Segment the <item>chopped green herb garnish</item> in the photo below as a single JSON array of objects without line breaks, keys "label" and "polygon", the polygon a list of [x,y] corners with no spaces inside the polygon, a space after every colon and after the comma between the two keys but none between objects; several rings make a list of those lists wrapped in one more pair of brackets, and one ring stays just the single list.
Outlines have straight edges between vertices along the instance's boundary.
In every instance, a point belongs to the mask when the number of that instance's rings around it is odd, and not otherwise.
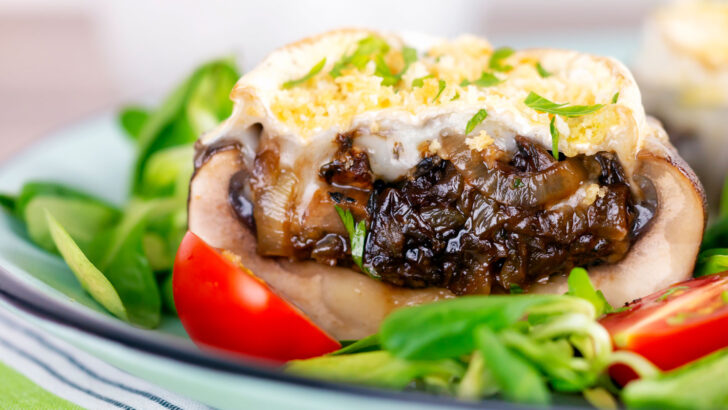
[{"label": "chopped green herb garnish", "polygon": [[413,62],[417,60],[416,50],[405,45],[402,50],[402,55],[404,62],[404,66],[400,72],[395,74],[391,72],[391,70],[384,60],[383,54],[379,54],[375,56],[376,69],[375,74],[383,79],[381,84],[387,86],[392,86],[397,84]]},{"label": "chopped green herb garnish", "polygon": [[402,55],[404,62],[404,68],[400,71],[399,75],[400,77],[408,70],[409,66],[417,60],[417,52],[413,47],[404,46],[402,50]]},{"label": "chopped green herb garnish", "polygon": [[313,66],[307,74],[302,77],[298,79],[292,80],[285,82],[282,86],[283,89],[289,89],[295,86],[302,84],[306,82],[312,78],[322,70],[326,62],[326,58],[323,59]]},{"label": "chopped green herb garnish", "polygon": [[375,75],[382,78],[381,84],[385,86],[389,86],[394,85],[398,83],[400,79],[397,75],[393,74],[388,66],[384,60],[381,54],[380,55],[376,55],[375,60],[376,67],[375,70]]},{"label": "chopped green herb garnish", "polygon": [[456,94],[452,97],[450,101],[454,101],[459,99],[460,97],[459,91],[458,93],[456,90]]},{"label": "chopped green herb garnish", "polygon": [[467,123],[465,131],[465,135],[469,134],[473,131],[476,126],[483,122],[488,115],[486,109],[480,109]]},{"label": "chopped green herb garnish", "polygon": [[569,117],[576,117],[592,113],[600,109],[604,106],[603,104],[585,105],[568,105],[568,103],[555,103],[531,91],[524,102],[527,106],[537,111]]},{"label": "chopped green herb garnish", "polygon": [[549,128],[551,136],[552,144],[552,155],[557,161],[559,157],[559,139],[560,135],[555,125],[555,116],[552,115]]},{"label": "chopped green herb garnish", "polygon": [[617,103],[620,93],[618,92],[616,92],[613,96],[611,100],[612,105],[613,104]]},{"label": "chopped green herb garnish", "polygon": [[689,315],[685,312],[680,312],[666,319],[666,323],[672,326],[679,325],[683,323],[684,323],[688,316]]},{"label": "chopped green herb garnish", "polygon": [[434,97],[433,102],[438,100],[438,99],[446,87],[446,83],[445,80],[440,79],[438,83],[438,92],[436,96]]},{"label": "chopped green herb garnish", "polygon": [[412,88],[418,88],[423,86],[424,84],[424,80],[429,78],[433,78],[435,76],[431,74],[425,76],[417,78],[412,81]]},{"label": "chopped green herb garnish", "polygon": [[535,66],[539,74],[542,78],[546,78],[552,75],[552,74],[543,67],[540,62],[537,62]]},{"label": "chopped green herb garnish", "polygon": [[515,178],[513,185],[514,188],[518,188],[525,185],[520,178]]},{"label": "chopped green herb garnish", "polygon": [[502,61],[510,56],[515,52],[512,48],[508,47],[502,47],[494,51],[490,59],[489,63],[489,67],[493,70],[502,72],[506,71],[510,71],[513,67],[510,65],[504,65]]},{"label": "chopped green herb garnish", "polygon": [[460,83],[461,88],[472,84],[481,87],[488,87],[496,85],[503,82],[497,78],[494,74],[487,72],[483,72],[479,78],[473,81],[465,79]]},{"label": "chopped green herb garnish", "polygon": [[689,287],[687,286],[676,286],[678,287],[671,288],[666,290],[665,293],[660,296],[657,300],[657,301],[661,301],[665,300],[672,295],[677,292],[681,290],[689,289]]},{"label": "chopped green herb garnish", "polygon": [[511,282],[509,292],[510,290],[510,294],[520,294],[524,293],[524,291],[519,285],[515,283],[512,283]]},{"label": "chopped green herb garnish", "polygon": [[351,248],[352,258],[355,263],[361,270],[372,278],[379,279],[379,276],[373,271],[363,265],[363,255],[366,236],[366,225],[364,219],[355,224],[354,218],[350,210],[344,210],[337,205],[335,205],[336,211],[340,217],[349,235]]},{"label": "chopped green herb garnish", "polygon": [[341,71],[348,66],[352,65],[358,69],[363,69],[365,65],[369,62],[373,54],[385,54],[389,49],[389,45],[382,39],[376,36],[368,36],[358,42],[357,48],[352,54],[343,56],[333,67],[329,74],[335,78],[341,75]]}]

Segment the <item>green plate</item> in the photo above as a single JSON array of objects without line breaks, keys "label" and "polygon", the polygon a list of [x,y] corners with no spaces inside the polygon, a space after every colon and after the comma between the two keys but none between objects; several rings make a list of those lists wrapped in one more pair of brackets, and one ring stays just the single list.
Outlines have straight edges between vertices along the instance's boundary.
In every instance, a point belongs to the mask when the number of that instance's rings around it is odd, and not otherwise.
[{"label": "green plate", "polygon": [[[19,315],[78,347],[132,374],[153,382],[169,390],[219,408],[346,408],[350,409],[380,407],[400,409],[428,406],[474,406],[449,398],[417,393],[404,393],[319,381],[291,376],[262,363],[198,349],[188,338],[178,319],[170,316],[164,317],[161,327],[153,331],[136,328],[114,318],[84,292],[69,269],[61,259],[42,250],[30,242],[22,224],[5,212],[0,211],[0,293],[1,303]],[[63,182],[96,194],[116,204],[124,203],[127,193],[133,146],[122,134],[113,116],[109,114],[73,126],[39,142],[0,167],[0,192],[17,192],[25,181],[35,179]],[[513,408],[517,407],[503,402],[489,401],[488,408]]]}]

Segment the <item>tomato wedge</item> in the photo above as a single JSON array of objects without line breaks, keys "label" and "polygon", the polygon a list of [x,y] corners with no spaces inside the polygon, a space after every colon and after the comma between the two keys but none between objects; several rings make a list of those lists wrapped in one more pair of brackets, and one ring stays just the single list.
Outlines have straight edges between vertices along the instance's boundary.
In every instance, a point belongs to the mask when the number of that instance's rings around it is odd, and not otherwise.
[{"label": "tomato wedge", "polygon": [[193,341],[199,345],[278,362],[313,357],[328,353],[341,347],[339,343],[318,327],[300,311],[275,293],[262,281],[246,268],[207,244],[193,233],[187,231],[176,256],[173,277],[173,289],[175,304],[182,324]]},{"label": "tomato wedge", "polygon": [[[600,322],[610,333],[616,348],[634,351],[648,359],[661,369],[666,370],[673,369],[724,347],[728,346],[728,275],[728,271],[678,283],[666,289],[630,303],[623,311],[606,315]],[[609,373],[623,386],[637,375],[625,366],[617,365]]]}]

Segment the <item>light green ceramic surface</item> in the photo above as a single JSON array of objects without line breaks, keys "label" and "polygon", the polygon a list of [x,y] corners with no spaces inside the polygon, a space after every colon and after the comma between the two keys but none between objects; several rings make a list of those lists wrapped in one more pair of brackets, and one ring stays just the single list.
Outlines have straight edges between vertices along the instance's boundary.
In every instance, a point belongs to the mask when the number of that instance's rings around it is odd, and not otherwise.
[{"label": "light green ceramic surface", "polygon": [[[153,382],[169,390],[219,408],[313,409],[330,408],[421,408],[421,404],[367,397],[209,370],[134,350],[115,342],[97,337],[29,315],[0,302],[3,306],[76,346],[132,374]],[[25,181],[39,179],[63,182],[80,188],[117,204],[125,202],[128,177],[132,156],[132,145],[124,138],[111,115],[106,115],[67,129],[41,141],[0,167],[0,192],[16,193]],[[0,266],[24,283],[42,291],[47,297],[55,299],[75,309],[83,309],[108,321],[117,321],[83,291],[70,270],[60,258],[50,254],[30,243],[22,225],[5,212],[0,210]],[[159,337],[189,341],[177,318],[167,316],[159,329],[152,331]]]}]

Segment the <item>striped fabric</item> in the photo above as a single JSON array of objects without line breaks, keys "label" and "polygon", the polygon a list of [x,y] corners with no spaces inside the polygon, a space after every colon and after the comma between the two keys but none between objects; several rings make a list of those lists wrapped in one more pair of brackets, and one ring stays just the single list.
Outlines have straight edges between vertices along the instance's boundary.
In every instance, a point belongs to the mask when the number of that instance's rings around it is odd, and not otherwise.
[{"label": "striped fabric", "polygon": [[[20,320],[5,309],[0,307],[0,361],[50,393],[85,408],[92,409],[157,409],[162,410],[207,409],[204,405],[169,392],[128,374],[52,336],[41,329],[34,327]],[[20,408],[37,407],[37,402],[25,406],[21,403],[4,403],[0,396],[0,408],[5,408],[9,405]]]}]

